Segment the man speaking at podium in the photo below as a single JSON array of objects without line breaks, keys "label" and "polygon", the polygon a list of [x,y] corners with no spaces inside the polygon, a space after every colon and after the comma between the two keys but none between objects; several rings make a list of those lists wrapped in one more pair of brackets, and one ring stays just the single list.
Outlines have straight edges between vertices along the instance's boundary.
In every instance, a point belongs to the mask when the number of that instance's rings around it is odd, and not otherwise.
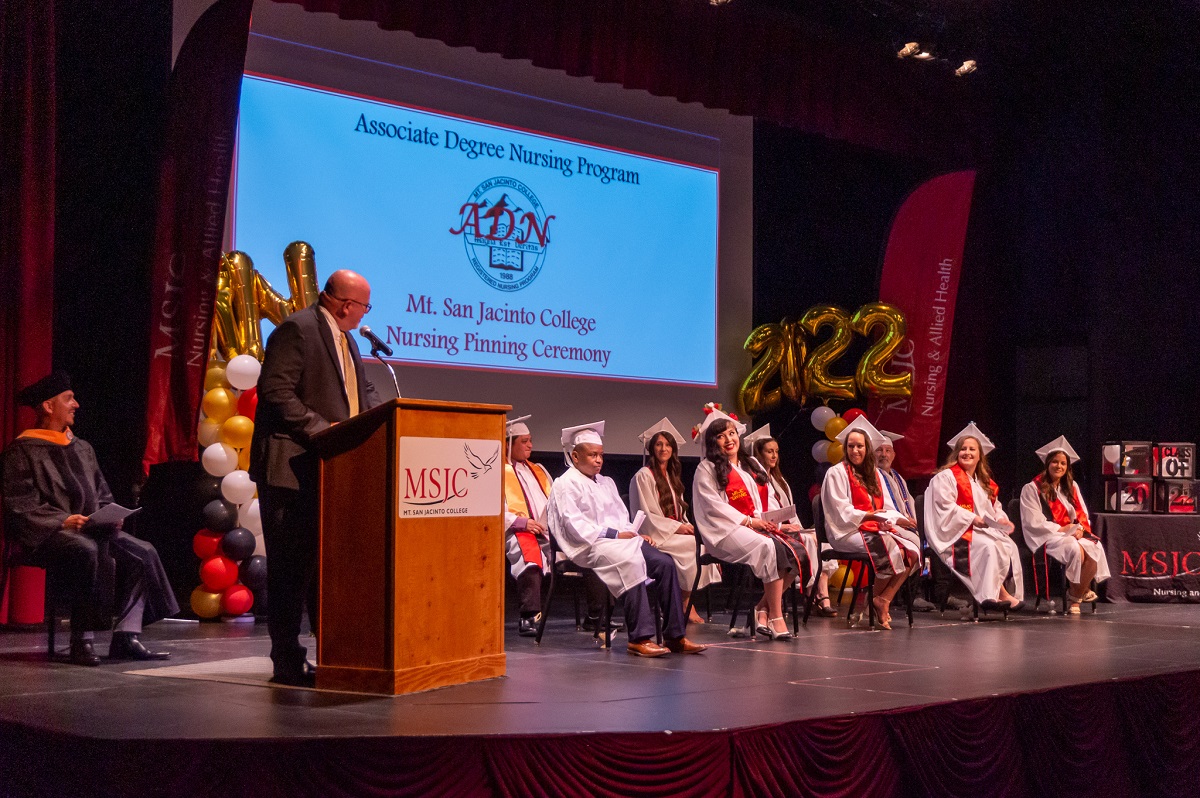
[{"label": "man speaking at podium", "polygon": [[298,640],[305,603],[313,633],[318,629],[317,598],[319,459],[309,447],[313,435],[381,403],[366,375],[357,346],[347,332],[357,328],[370,306],[370,286],[366,279],[349,269],[332,272],[319,296],[318,304],[290,314],[269,336],[258,386],[259,401],[251,450],[250,476],[257,482],[268,565],[268,626],[272,643],[273,682],[295,686],[314,686],[315,672]]}]

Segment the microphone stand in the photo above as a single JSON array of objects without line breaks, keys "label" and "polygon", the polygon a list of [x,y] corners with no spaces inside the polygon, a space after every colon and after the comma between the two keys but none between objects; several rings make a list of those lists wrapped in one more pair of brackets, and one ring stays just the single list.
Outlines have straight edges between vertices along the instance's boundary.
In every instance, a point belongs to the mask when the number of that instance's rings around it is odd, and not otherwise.
[{"label": "microphone stand", "polygon": [[372,347],[371,354],[374,357],[382,364],[383,364],[390,374],[392,378],[394,386],[396,390],[396,397],[401,398],[397,379],[393,368],[381,355],[379,349]]}]

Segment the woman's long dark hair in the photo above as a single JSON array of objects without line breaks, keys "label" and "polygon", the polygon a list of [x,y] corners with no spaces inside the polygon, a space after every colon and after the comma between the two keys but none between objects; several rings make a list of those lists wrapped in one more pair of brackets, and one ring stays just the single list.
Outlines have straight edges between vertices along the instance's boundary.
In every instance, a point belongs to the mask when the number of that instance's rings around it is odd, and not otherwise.
[{"label": "woman's long dark hair", "polygon": [[1048,456],[1045,462],[1038,485],[1039,491],[1043,499],[1048,504],[1054,501],[1054,494],[1049,473],[1049,466],[1052,459],[1060,454],[1067,460],[1065,472],[1061,478],[1059,486],[1063,495],[1067,497],[1069,502],[1074,502],[1074,487],[1073,472],[1069,457],[1065,452],[1055,451]]},{"label": "woman's long dark hair", "polygon": [[[781,507],[786,507],[788,503],[787,496],[782,493],[779,486],[785,486],[790,491],[790,487],[779,466],[779,458],[774,466],[766,471],[772,483],[772,488]],[[778,441],[772,437],[767,437],[755,441],[753,445],[753,455],[760,465],[765,462],[763,452],[767,444],[774,442],[778,445]]]},{"label": "woman's long dark hair", "polygon": [[863,438],[865,450],[864,458],[861,464],[856,466],[849,460],[848,455],[844,455],[845,462],[862,483],[870,496],[877,497],[882,496],[882,491],[877,478],[876,461],[869,437],[857,427],[846,436],[846,444],[848,444],[850,435],[859,435]]},{"label": "woman's long dark hair", "polygon": [[997,497],[997,493],[993,488],[994,480],[980,441],[973,436],[964,436],[958,442],[945,463],[939,471],[947,469],[957,464],[959,454],[967,440],[975,440],[979,453],[979,460],[976,467],[975,475],[978,482],[985,488],[990,500],[994,502]]},{"label": "woman's long dark hair", "polygon": [[[717,438],[721,433],[734,426],[734,422],[728,419],[721,418],[712,422],[706,429],[704,438],[705,458],[714,464],[717,481],[719,489],[723,491],[727,488],[729,479],[732,468],[724,452],[717,444]],[[739,458],[739,462],[751,473],[758,485],[768,485],[769,478],[762,466],[758,464],[756,460],[751,458]]]},{"label": "woman's long dark hair", "polygon": [[[677,444],[673,436],[666,432],[658,432],[646,443],[646,450],[650,459],[650,468],[659,497],[660,508],[663,515],[669,518],[676,517],[672,514],[677,510],[679,519],[685,519],[688,505],[684,497],[684,489],[682,481],[682,467],[677,452]],[[671,456],[667,461],[665,476],[654,453],[656,441],[662,437],[670,446]],[[672,491],[674,491],[674,502],[672,498]]]}]

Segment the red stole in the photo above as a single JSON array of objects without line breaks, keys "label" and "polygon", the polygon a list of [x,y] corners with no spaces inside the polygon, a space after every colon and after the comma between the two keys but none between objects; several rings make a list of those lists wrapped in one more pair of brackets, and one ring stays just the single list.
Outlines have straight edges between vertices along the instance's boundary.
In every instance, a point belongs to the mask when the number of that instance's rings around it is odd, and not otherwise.
[{"label": "red stole", "polygon": [[[883,509],[883,500],[882,495],[872,496],[861,479],[848,462],[843,461],[850,487],[852,503],[855,509],[872,513]],[[866,521],[860,527],[860,531],[879,532],[880,528],[879,521]]]},{"label": "red stole", "polygon": [[[1064,504],[1060,499],[1058,491],[1053,491],[1050,502],[1045,502],[1044,496],[1039,489],[1044,503],[1048,504],[1051,511],[1052,520],[1062,526],[1073,523],[1072,522]],[[1090,521],[1083,507],[1078,494],[1078,486],[1072,485],[1072,492],[1071,501],[1076,513],[1076,521],[1089,535],[1092,531]],[[1033,481],[1040,486],[1042,482],[1042,475],[1038,475]]]},{"label": "red stole", "polygon": [[[755,507],[753,501],[742,478],[736,469],[731,469],[726,488],[726,497],[730,505],[747,516],[755,516]],[[768,499],[767,486],[755,483],[760,497],[761,507],[766,508]]]},{"label": "red stole", "polygon": [[[967,475],[965,471],[959,464],[955,463],[950,468],[956,480],[958,491],[957,504],[964,509],[969,510],[977,515],[979,514],[975,508],[971,478]],[[992,495],[999,495],[998,487],[995,482],[989,480],[989,488]]]}]

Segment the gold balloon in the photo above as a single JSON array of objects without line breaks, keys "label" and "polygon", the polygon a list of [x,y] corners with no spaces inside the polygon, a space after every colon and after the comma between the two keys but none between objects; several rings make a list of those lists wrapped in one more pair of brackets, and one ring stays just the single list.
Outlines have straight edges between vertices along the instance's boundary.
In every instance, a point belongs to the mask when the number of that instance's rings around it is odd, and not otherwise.
[{"label": "gold balloon", "polygon": [[785,345],[780,370],[781,388],[784,396],[799,406],[803,406],[807,398],[805,388],[804,373],[806,346],[802,328],[796,323],[785,317],[780,324],[781,330],[785,340]]},{"label": "gold balloon", "polygon": [[839,359],[849,347],[853,337],[849,317],[842,309],[829,305],[817,305],[807,310],[798,324],[810,337],[815,338],[819,330],[825,327],[832,327],[832,333],[828,339],[812,350],[805,365],[805,386],[809,395],[826,399],[852,399],[856,396],[854,378],[832,376],[828,368]]},{"label": "gold balloon", "polygon": [[[250,454],[251,450],[249,446],[247,446],[239,451],[238,456],[238,469],[248,471],[250,466]],[[257,496],[257,491],[255,495]]]},{"label": "gold balloon", "polygon": [[911,397],[913,387],[913,372],[890,373],[885,369],[906,338],[906,322],[902,312],[894,306],[876,301],[858,308],[850,323],[855,332],[866,338],[870,338],[873,327],[883,327],[880,336],[860,359],[856,372],[856,382],[860,390],[877,397]]},{"label": "gold balloon", "polygon": [[840,442],[832,441],[827,450],[826,459],[831,464],[836,464],[842,461],[844,454],[843,446]]},{"label": "gold balloon", "polygon": [[831,446],[836,445],[840,448],[841,444],[836,441],[837,436],[848,426],[848,422],[840,416],[836,416],[827,422],[824,428],[824,433],[827,439],[831,441]]},{"label": "gold balloon", "polygon": [[739,394],[739,403],[744,414],[753,415],[773,409],[780,404],[781,389],[777,387],[770,390],[765,389],[766,384],[772,379],[779,370],[788,345],[787,336],[780,324],[772,323],[762,325],[753,330],[745,342],[744,349],[758,359],[743,382]]},{"label": "gold balloon", "polygon": [[236,449],[243,449],[249,446],[253,434],[254,424],[250,418],[240,415],[233,415],[223,422],[220,429],[220,441]]},{"label": "gold balloon", "polygon": [[210,363],[205,375],[205,392],[216,388],[230,388],[225,371],[225,363],[220,361],[215,361]]},{"label": "gold balloon", "polygon": [[297,241],[285,248],[284,257],[290,296],[285,298],[255,269],[251,258],[243,252],[233,251],[224,255],[220,261],[214,323],[214,351],[228,359],[240,354],[248,354],[262,360],[263,346],[260,324],[264,318],[277,325],[291,313],[314,304],[318,296],[315,256],[310,245]]},{"label": "gold balloon", "polygon": [[190,599],[190,604],[193,611],[199,618],[215,618],[221,613],[221,593],[208,591],[202,585],[193,590]]},{"label": "gold balloon", "polygon": [[206,448],[219,440],[220,423],[217,422],[210,418],[205,418],[199,423],[198,428],[197,439],[201,448]]},{"label": "gold balloon", "polygon": [[222,423],[235,414],[237,405],[237,398],[231,390],[224,388],[215,388],[206,392],[202,400],[201,408],[207,417],[218,423]]}]

